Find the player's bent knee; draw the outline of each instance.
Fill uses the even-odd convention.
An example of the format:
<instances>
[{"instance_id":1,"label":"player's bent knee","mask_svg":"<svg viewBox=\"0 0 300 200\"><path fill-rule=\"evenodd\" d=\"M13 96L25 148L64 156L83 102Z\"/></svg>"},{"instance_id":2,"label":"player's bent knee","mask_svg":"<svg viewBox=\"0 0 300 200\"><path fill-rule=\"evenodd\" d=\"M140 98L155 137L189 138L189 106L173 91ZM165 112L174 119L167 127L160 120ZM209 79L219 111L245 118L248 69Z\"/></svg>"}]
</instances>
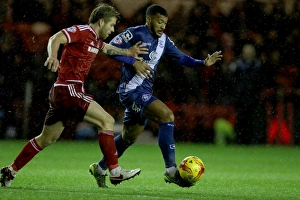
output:
<instances>
[{"instance_id":1,"label":"player's bent knee","mask_svg":"<svg viewBox=\"0 0 300 200\"><path fill-rule=\"evenodd\" d=\"M109 115L110 116L107 116L103 122L103 123L100 127L104 130L113 130L114 125L115 121L113 117Z\"/></svg>"},{"instance_id":2,"label":"player's bent knee","mask_svg":"<svg viewBox=\"0 0 300 200\"><path fill-rule=\"evenodd\" d=\"M174 122L175 117L174 116L173 112L170 110L166 112L163 117L161 121L162 122Z\"/></svg>"},{"instance_id":3,"label":"player's bent knee","mask_svg":"<svg viewBox=\"0 0 300 200\"><path fill-rule=\"evenodd\" d=\"M108 123L111 125L114 125L115 121L115 120L111 115L108 119Z\"/></svg>"},{"instance_id":4,"label":"player's bent knee","mask_svg":"<svg viewBox=\"0 0 300 200\"><path fill-rule=\"evenodd\" d=\"M39 144L42 149L46 148L47 147L56 142L57 138L51 137L53 138L38 137L37 136L36 140L38 144Z\"/></svg>"},{"instance_id":5,"label":"player's bent knee","mask_svg":"<svg viewBox=\"0 0 300 200\"><path fill-rule=\"evenodd\" d=\"M52 139L42 142L44 143L43 147L44 145L44 148L49 146L56 142L56 139Z\"/></svg>"}]
</instances>

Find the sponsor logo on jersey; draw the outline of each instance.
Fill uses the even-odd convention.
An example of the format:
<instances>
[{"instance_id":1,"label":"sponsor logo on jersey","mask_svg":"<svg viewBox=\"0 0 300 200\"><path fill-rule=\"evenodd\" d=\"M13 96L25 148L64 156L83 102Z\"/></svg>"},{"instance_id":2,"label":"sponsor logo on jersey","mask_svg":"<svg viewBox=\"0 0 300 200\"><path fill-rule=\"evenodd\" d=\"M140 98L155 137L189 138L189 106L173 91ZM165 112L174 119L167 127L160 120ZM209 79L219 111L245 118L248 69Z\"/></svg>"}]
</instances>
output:
<instances>
[{"instance_id":1,"label":"sponsor logo on jersey","mask_svg":"<svg viewBox=\"0 0 300 200\"><path fill-rule=\"evenodd\" d=\"M121 36L126 43L131 39L133 38L133 37L132 33L128 30L125 31L125 32L121 34Z\"/></svg>"},{"instance_id":2,"label":"sponsor logo on jersey","mask_svg":"<svg viewBox=\"0 0 300 200\"><path fill-rule=\"evenodd\" d=\"M141 44L148 46L152 46L152 43L141 42L143 43Z\"/></svg>"},{"instance_id":3,"label":"sponsor logo on jersey","mask_svg":"<svg viewBox=\"0 0 300 200\"><path fill-rule=\"evenodd\" d=\"M89 46L88 49L88 51L96 54L100 51L96 48Z\"/></svg>"},{"instance_id":4,"label":"sponsor logo on jersey","mask_svg":"<svg viewBox=\"0 0 300 200\"><path fill-rule=\"evenodd\" d=\"M151 94L145 94L142 96L142 100L145 102L147 101L151 98Z\"/></svg>"},{"instance_id":5,"label":"sponsor logo on jersey","mask_svg":"<svg viewBox=\"0 0 300 200\"><path fill-rule=\"evenodd\" d=\"M134 101L132 107L132 109L133 111L138 112L141 110L141 106L140 105L136 105Z\"/></svg>"},{"instance_id":6,"label":"sponsor logo on jersey","mask_svg":"<svg viewBox=\"0 0 300 200\"><path fill-rule=\"evenodd\" d=\"M69 32L73 32L72 33L76 32L76 27L71 27L67 28L68 33Z\"/></svg>"}]
</instances>

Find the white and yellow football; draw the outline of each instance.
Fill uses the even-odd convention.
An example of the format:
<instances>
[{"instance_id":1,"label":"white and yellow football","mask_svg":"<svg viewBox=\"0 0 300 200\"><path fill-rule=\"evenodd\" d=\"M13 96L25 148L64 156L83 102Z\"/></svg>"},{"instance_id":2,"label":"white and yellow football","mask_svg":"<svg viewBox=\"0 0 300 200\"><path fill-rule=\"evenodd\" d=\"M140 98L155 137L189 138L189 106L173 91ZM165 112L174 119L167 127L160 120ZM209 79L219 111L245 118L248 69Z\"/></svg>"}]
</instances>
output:
<instances>
[{"instance_id":1,"label":"white and yellow football","mask_svg":"<svg viewBox=\"0 0 300 200\"><path fill-rule=\"evenodd\" d=\"M179 169L180 176L185 180L190 183L195 183L200 180L204 173L205 169L205 168L204 164L202 160L196 156L189 156L185 158L184 158L180 164Z\"/></svg>"}]
</instances>

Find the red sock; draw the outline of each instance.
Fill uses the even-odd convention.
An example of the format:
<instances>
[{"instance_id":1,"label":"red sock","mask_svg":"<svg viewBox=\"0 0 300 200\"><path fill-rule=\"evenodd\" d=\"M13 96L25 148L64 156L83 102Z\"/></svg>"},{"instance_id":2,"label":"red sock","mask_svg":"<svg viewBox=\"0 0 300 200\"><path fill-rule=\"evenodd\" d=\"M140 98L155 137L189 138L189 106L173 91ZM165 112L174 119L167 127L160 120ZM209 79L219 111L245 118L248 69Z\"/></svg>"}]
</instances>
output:
<instances>
[{"instance_id":1,"label":"red sock","mask_svg":"<svg viewBox=\"0 0 300 200\"><path fill-rule=\"evenodd\" d=\"M12 164L13 169L16 171L20 170L23 167L38 153L43 149L37 144L35 138L33 138L25 144L23 148L16 158Z\"/></svg>"},{"instance_id":2,"label":"red sock","mask_svg":"<svg viewBox=\"0 0 300 200\"><path fill-rule=\"evenodd\" d=\"M105 158L106 165L108 166L109 170L116 168L118 165L118 157L116 147L114 142L114 138L113 131L111 131L105 130L107 131L102 131L98 133L98 139L100 147L101 150Z\"/></svg>"}]
</instances>

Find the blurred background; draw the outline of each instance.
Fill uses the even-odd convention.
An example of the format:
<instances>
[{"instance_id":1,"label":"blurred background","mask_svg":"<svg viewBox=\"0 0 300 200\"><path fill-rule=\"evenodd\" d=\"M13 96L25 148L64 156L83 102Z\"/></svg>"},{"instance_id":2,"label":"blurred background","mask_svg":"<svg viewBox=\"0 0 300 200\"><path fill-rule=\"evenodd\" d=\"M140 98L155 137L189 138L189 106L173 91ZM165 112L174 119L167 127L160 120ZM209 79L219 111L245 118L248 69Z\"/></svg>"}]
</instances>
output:
<instances>
[{"instance_id":1,"label":"blurred background","mask_svg":"<svg viewBox=\"0 0 300 200\"><path fill-rule=\"evenodd\" d=\"M205 59L208 54L219 50L223 51L223 60L210 67L196 69L186 68L165 57L160 64L153 94L161 99L175 113L175 141L214 143L219 145L234 144L255 144L300 145L300 79L299 75L300 57L300 1L296 0L147 0L113 0L109 1L91 0L0 0L0 54L1 58L0 73L0 139L29 139L39 134L48 108L48 91L56 79L56 74L49 71L43 65L47 57L47 43L50 36L64 28L77 24L86 24L91 10L99 3L104 2L114 6L121 12L121 18L115 31L106 42L127 27L145 24L145 10L151 4L156 3L161 5L169 12L169 21L165 32L183 52L195 58ZM116 133L120 132L124 108L118 103L118 97L115 92L120 78L120 63L100 54L94 62L86 85L87 93L94 95L96 101L116 119ZM66 139L95 139L97 130L85 123L76 125L70 124L61 136ZM157 136L157 125L150 122L146 128L153 137Z\"/></svg>"}]
</instances>

